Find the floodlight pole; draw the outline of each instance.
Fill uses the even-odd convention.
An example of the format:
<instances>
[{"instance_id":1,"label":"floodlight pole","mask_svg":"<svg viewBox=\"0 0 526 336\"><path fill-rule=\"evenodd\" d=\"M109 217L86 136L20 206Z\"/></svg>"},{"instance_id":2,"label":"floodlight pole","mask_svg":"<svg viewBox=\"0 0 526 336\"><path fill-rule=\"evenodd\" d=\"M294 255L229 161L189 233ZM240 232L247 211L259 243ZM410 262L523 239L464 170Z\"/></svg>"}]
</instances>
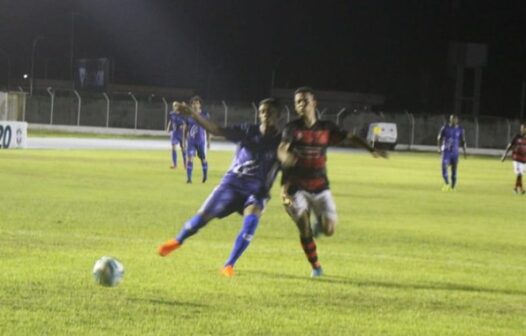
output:
<instances>
[{"instance_id":1,"label":"floodlight pole","mask_svg":"<svg viewBox=\"0 0 526 336\"><path fill-rule=\"evenodd\" d=\"M42 36L38 36L33 40L32 47L31 65L30 82L30 90L29 94L31 97L33 93L34 79L35 76L34 73L35 60L36 48L39 40L43 38Z\"/></svg>"}]
</instances>

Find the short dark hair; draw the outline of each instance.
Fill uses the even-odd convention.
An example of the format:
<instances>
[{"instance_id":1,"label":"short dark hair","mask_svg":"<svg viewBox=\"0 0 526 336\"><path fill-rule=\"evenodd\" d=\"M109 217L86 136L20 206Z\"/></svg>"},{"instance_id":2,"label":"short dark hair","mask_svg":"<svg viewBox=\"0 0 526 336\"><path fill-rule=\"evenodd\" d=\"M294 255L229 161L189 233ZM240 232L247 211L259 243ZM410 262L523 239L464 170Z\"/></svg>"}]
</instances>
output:
<instances>
[{"instance_id":1,"label":"short dark hair","mask_svg":"<svg viewBox=\"0 0 526 336\"><path fill-rule=\"evenodd\" d=\"M278 100L274 98L270 97L264 99L259 102L258 106L265 104L269 105L270 109L272 109L276 111L278 115L278 117L281 111Z\"/></svg>"},{"instance_id":2,"label":"short dark hair","mask_svg":"<svg viewBox=\"0 0 526 336\"><path fill-rule=\"evenodd\" d=\"M191 97L189 101L190 105L191 104L195 101L199 101L202 105L203 101L202 98L198 95L194 95L196 96Z\"/></svg>"},{"instance_id":3,"label":"short dark hair","mask_svg":"<svg viewBox=\"0 0 526 336\"><path fill-rule=\"evenodd\" d=\"M311 87L306 86L302 86L302 87L297 88L294 93L294 95L301 93L308 93L312 95L313 97L315 96L314 91Z\"/></svg>"}]
</instances>

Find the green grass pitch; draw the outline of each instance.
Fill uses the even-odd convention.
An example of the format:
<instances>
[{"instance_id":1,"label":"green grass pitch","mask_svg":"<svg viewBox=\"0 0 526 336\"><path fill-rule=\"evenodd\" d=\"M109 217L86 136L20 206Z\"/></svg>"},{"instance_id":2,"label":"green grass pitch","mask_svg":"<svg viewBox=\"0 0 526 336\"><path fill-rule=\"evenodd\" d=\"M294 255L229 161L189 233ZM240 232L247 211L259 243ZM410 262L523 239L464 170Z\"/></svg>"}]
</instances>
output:
<instances>
[{"instance_id":1,"label":"green grass pitch","mask_svg":"<svg viewBox=\"0 0 526 336\"><path fill-rule=\"evenodd\" d=\"M210 181L186 185L183 170L173 171L169 168L169 153L157 151L17 150L0 152L0 335L11 335L441 335L526 335L526 197L512 194L514 178L510 162L500 163L497 158L469 158L460 162L458 191L442 193L438 154L393 154L388 160L374 159L364 153L329 152L329 175L340 218L335 235L318 240L318 251L326 276L311 280L309 266L301 250L296 228L281 208L277 184L252 244L238 262L234 279L218 275L240 227L242 217L235 215L212 222L172 255L163 259L155 254L157 245L175 235L185 220L195 213L230 164L232 152L210 152ZM113 289L96 286L90 272L95 261L105 254L119 258L126 267L125 281ZM200 181L200 169L196 169L195 181Z\"/></svg>"}]
</instances>

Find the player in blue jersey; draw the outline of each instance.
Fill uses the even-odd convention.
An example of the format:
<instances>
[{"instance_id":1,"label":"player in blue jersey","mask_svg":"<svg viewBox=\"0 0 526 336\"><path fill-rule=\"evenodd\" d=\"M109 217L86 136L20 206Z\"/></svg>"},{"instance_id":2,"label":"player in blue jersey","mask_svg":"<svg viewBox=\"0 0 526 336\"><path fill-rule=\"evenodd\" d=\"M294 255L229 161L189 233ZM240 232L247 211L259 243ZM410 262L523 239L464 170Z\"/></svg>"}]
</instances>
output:
<instances>
[{"instance_id":1,"label":"player in blue jersey","mask_svg":"<svg viewBox=\"0 0 526 336\"><path fill-rule=\"evenodd\" d=\"M196 215L186 222L176 237L167 241L157 249L160 256L165 256L182 245L185 240L194 234L214 218L223 218L235 212L243 214L243 224L229 257L224 265L222 272L225 276L233 276L235 263L249 244L256 230L261 215L269 198L269 191L279 169L279 163L277 159L277 148L281 140L281 135L277 128L277 122L279 115L279 109L275 100L271 98L260 101L258 117L260 121L260 125L247 124L229 127L221 127L200 115L196 110L183 105L179 107L181 112L190 116L212 134L223 136L227 139L238 144L232 164L219 184L204 203Z\"/></svg>"},{"instance_id":2,"label":"player in blue jersey","mask_svg":"<svg viewBox=\"0 0 526 336\"><path fill-rule=\"evenodd\" d=\"M195 96L190 99L190 106L195 113L187 117L187 167L186 165L187 173L187 183L192 183L193 163L193 159L196 155L200 159L203 173L202 182L206 182L208 173L208 163L206 159L206 150L210 148L210 135L195 118L196 115L205 119L209 119L209 114L202 110L202 100L199 96Z\"/></svg>"},{"instance_id":3,"label":"player in blue jersey","mask_svg":"<svg viewBox=\"0 0 526 336\"><path fill-rule=\"evenodd\" d=\"M169 114L169 118L167 127L167 131L171 133L172 157L172 164L171 168L173 169L177 168L177 145L179 145L181 149L182 157L184 166L186 169L186 150L185 146L186 126L186 119L180 112L176 111L176 106L180 103L174 101L172 105L173 109Z\"/></svg>"},{"instance_id":4,"label":"player in blue jersey","mask_svg":"<svg viewBox=\"0 0 526 336\"><path fill-rule=\"evenodd\" d=\"M438 152L442 154L442 174L445 184L442 189L444 191L454 190L457 180L457 171L459 155L459 147L462 146L465 159L466 157L466 144L464 128L459 125L459 118L455 115L450 115L448 124L445 125L441 128L437 138ZM448 166L451 166L451 184L448 177L448 176Z\"/></svg>"}]
</instances>

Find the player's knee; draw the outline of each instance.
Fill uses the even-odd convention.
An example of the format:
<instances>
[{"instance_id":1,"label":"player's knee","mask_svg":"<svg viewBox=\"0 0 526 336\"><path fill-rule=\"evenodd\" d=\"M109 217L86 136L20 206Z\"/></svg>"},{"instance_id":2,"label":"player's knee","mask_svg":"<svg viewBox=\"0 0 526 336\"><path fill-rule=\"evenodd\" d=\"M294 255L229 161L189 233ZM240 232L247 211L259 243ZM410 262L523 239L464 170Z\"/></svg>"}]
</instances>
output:
<instances>
[{"instance_id":1,"label":"player's knee","mask_svg":"<svg viewBox=\"0 0 526 336\"><path fill-rule=\"evenodd\" d=\"M324 224L323 226L322 224L324 234L327 236L331 236L333 235L335 231L336 221L327 219Z\"/></svg>"}]
</instances>

